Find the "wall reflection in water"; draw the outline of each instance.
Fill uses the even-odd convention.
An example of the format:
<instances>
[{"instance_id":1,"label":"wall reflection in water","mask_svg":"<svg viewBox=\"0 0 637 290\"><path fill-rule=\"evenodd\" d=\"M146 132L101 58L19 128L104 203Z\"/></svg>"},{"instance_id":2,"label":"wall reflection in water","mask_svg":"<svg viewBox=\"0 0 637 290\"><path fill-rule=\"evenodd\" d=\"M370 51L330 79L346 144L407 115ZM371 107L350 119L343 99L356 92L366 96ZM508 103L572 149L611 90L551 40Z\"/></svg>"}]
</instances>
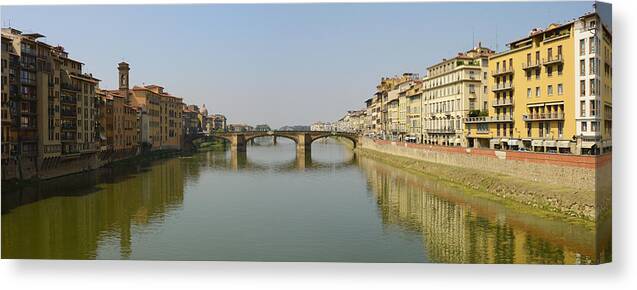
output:
<instances>
[{"instance_id":1,"label":"wall reflection in water","mask_svg":"<svg viewBox=\"0 0 637 290\"><path fill-rule=\"evenodd\" d=\"M381 163L365 158L360 158L359 163L367 176L369 187L378 203L380 215L385 225L399 225L408 230L421 233L426 254L431 262L448 263L529 263L552 264L586 264L609 261L611 257L610 231L602 227L598 235L594 230L587 227L517 212L494 202L471 196L466 194L466 189L437 179L405 172Z\"/></svg>"}]
</instances>

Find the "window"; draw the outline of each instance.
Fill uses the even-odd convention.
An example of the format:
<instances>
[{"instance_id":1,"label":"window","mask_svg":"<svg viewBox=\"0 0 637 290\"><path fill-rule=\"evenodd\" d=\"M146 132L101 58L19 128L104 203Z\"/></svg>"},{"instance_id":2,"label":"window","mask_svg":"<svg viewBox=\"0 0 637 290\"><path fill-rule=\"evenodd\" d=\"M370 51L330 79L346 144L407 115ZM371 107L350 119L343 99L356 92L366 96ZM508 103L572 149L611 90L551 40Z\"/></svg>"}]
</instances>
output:
<instances>
[{"instance_id":1,"label":"window","mask_svg":"<svg viewBox=\"0 0 637 290\"><path fill-rule=\"evenodd\" d=\"M552 85L548 85L547 88L547 94L548 96L552 96L553 94L553 87Z\"/></svg>"},{"instance_id":2,"label":"window","mask_svg":"<svg viewBox=\"0 0 637 290\"><path fill-rule=\"evenodd\" d=\"M531 122L527 122L527 135L528 137L532 137L532 124Z\"/></svg>"},{"instance_id":3,"label":"window","mask_svg":"<svg viewBox=\"0 0 637 290\"><path fill-rule=\"evenodd\" d=\"M565 122L561 121L558 121L558 138L562 138L563 136L563 123Z\"/></svg>"},{"instance_id":4,"label":"window","mask_svg":"<svg viewBox=\"0 0 637 290\"><path fill-rule=\"evenodd\" d=\"M547 74L548 76L552 76L553 68L552 66L548 66L547 69Z\"/></svg>"},{"instance_id":5,"label":"window","mask_svg":"<svg viewBox=\"0 0 637 290\"><path fill-rule=\"evenodd\" d=\"M552 48L548 48L547 51L547 58L549 61L552 60Z\"/></svg>"},{"instance_id":6,"label":"window","mask_svg":"<svg viewBox=\"0 0 637 290\"><path fill-rule=\"evenodd\" d=\"M497 131L496 132L496 136L500 136L500 123L497 123L496 127Z\"/></svg>"},{"instance_id":7,"label":"window","mask_svg":"<svg viewBox=\"0 0 637 290\"><path fill-rule=\"evenodd\" d=\"M595 53L595 42L593 37L590 37L589 40L589 53Z\"/></svg>"},{"instance_id":8,"label":"window","mask_svg":"<svg viewBox=\"0 0 637 290\"><path fill-rule=\"evenodd\" d=\"M591 79L589 82L590 84L590 95L597 95L597 90L595 89L597 89L595 85L596 83L596 81Z\"/></svg>"},{"instance_id":9,"label":"window","mask_svg":"<svg viewBox=\"0 0 637 290\"><path fill-rule=\"evenodd\" d=\"M596 74L596 62L594 58L590 58L589 61L589 74L592 75Z\"/></svg>"},{"instance_id":10,"label":"window","mask_svg":"<svg viewBox=\"0 0 637 290\"><path fill-rule=\"evenodd\" d=\"M579 51L580 55L584 55L585 53L585 39L580 39L580 47Z\"/></svg>"},{"instance_id":11,"label":"window","mask_svg":"<svg viewBox=\"0 0 637 290\"><path fill-rule=\"evenodd\" d=\"M538 127L538 133L539 137L545 136L543 135L544 133L544 123L542 122L540 122Z\"/></svg>"},{"instance_id":12,"label":"window","mask_svg":"<svg viewBox=\"0 0 637 290\"><path fill-rule=\"evenodd\" d=\"M532 94L531 88L527 88L527 97L529 97L530 98Z\"/></svg>"},{"instance_id":13,"label":"window","mask_svg":"<svg viewBox=\"0 0 637 290\"><path fill-rule=\"evenodd\" d=\"M586 75L586 69L585 60L583 59L581 60L580 61L580 75L582 76Z\"/></svg>"},{"instance_id":14,"label":"window","mask_svg":"<svg viewBox=\"0 0 637 290\"><path fill-rule=\"evenodd\" d=\"M585 80L581 80L580 83L580 96L585 96L586 94L586 82Z\"/></svg>"},{"instance_id":15,"label":"window","mask_svg":"<svg viewBox=\"0 0 637 290\"><path fill-rule=\"evenodd\" d=\"M535 71L535 78L538 79L540 78L540 70L538 67Z\"/></svg>"},{"instance_id":16,"label":"window","mask_svg":"<svg viewBox=\"0 0 637 290\"><path fill-rule=\"evenodd\" d=\"M527 70L526 72L527 80L531 80L532 74L530 70Z\"/></svg>"},{"instance_id":17,"label":"window","mask_svg":"<svg viewBox=\"0 0 637 290\"><path fill-rule=\"evenodd\" d=\"M581 102L580 100L580 117L585 117L586 113L585 115L586 105L586 101L582 100Z\"/></svg>"},{"instance_id":18,"label":"window","mask_svg":"<svg viewBox=\"0 0 637 290\"><path fill-rule=\"evenodd\" d=\"M581 131L583 132L587 132L587 122L581 122Z\"/></svg>"},{"instance_id":19,"label":"window","mask_svg":"<svg viewBox=\"0 0 637 290\"><path fill-rule=\"evenodd\" d=\"M558 64L557 67L558 75L562 75L563 73L563 66L562 64Z\"/></svg>"},{"instance_id":20,"label":"window","mask_svg":"<svg viewBox=\"0 0 637 290\"><path fill-rule=\"evenodd\" d=\"M563 95L563 84L558 84L557 87L557 91L558 95Z\"/></svg>"},{"instance_id":21,"label":"window","mask_svg":"<svg viewBox=\"0 0 637 290\"><path fill-rule=\"evenodd\" d=\"M536 87L535 92L536 90L536 97L540 97L541 93L540 91L540 87Z\"/></svg>"},{"instance_id":22,"label":"window","mask_svg":"<svg viewBox=\"0 0 637 290\"><path fill-rule=\"evenodd\" d=\"M535 56L536 62L534 63L539 64L540 62L540 52L538 51L536 51L536 54Z\"/></svg>"},{"instance_id":23,"label":"window","mask_svg":"<svg viewBox=\"0 0 637 290\"><path fill-rule=\"evenodd\" d=\"M557 55L559 60L560 58L561 60L562 54L562 45L559 45L557 49L558 49Z\"/></svg>"},{"instance_id":24,"label":"window","mask_svg":"<svg viewBox=\"0 0 637 290\"><path fill-rule=\"evenodd\" d=\"M596 116L597 114L596 106L596 102L595 100L591 100L590 103L590 115L592 116Z\"/></svg>"}]
</instances>

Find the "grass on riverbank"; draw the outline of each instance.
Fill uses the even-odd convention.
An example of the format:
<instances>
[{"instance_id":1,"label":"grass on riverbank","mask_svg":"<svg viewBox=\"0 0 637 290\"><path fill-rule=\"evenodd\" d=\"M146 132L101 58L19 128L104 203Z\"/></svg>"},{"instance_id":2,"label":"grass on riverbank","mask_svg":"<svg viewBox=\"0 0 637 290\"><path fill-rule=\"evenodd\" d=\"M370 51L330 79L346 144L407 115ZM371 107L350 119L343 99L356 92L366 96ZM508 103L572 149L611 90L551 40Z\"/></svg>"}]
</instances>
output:
<instances>
[{"instance_id":1,"label":"grass on riverbank","mask_svg":"<svg viewBox=\"0 0 637 290\"><path fill-rule=\"evenodd\" d=\"M467 194L500 203L506 207L521 212L543 217L562 220L575 224L580 224L588 228L595 228L595 221L588 216L579 215L572 211L563 210L559 207L539 200L540 197L563 195L571 195L579 190L570 188L544 184L519 179L511 176L433 163L405 157L397 156L368 149L357 148L356 152L361 156L367 157L416 174L438 179L460 188ZM583 195L594 196L594 192L582 192ZM526 202L520 201L526 199Z\"/></svg>"}]
</instances>

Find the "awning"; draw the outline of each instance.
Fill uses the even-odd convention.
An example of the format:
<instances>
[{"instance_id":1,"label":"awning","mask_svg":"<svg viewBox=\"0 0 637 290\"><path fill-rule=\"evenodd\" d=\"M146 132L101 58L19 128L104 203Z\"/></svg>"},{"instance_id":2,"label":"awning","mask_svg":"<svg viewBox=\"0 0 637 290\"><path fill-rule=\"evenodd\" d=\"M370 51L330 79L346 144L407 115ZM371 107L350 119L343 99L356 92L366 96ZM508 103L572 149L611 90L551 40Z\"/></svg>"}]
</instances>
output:
<instances>
[{"instance_id":1,"label":"awning","mask_svg":"<svg viewBox=\"0 0 637 290\"><path fill-rule=\"evenodd\" d=\"M500 139L490 139L490 144L496 144L500 143Z\"/></svg>"},{"instance_id":2,"label":"awning","mask_svg":"<svg viewBox=\"0 0 637 290\"><path fill-rule=\"evenodd\" d=\"M508 143L509 141L509 139L507 138L503 138L499 140L501 141L499 142Z\"/></svg>"},{"instance_id":3,"label":"awning","mask_svg":"<svg viewBox=\"0 0 637 290\"><path fill-rule=\"evenodd\" d=\"M509 146L518 146L519 144L519 140L515 139L511 139L513 140L509 140L508 143Z\"/></svg>"},{"instance_id":4,"label":"awning","mask_svg":"<svg viewBox=\"0 0 637 290\"><path fill-rule=\"evenodd\" d=\"M591 148L596 145L597 145L597 142L584 141L583 143L582 141L582 148Z\"/></svg>"},{"instance_id":5,"label":"awning","mask_svg":"<svg viewBox=\"0 0 637 290\"><path fill-rule=\"evenodd\" d=\"M532 144L530 145L535 146L543 146L543 142L544 144L543 140L532 140Z\"/></svg>"},{"instance_id":6,"label":"awning","mask_svg":"<svg viewBox=\"0 0 637 290\"><path fill-rule=\"evenodd\" d=\"M557 146L557 142L554 140L548 140L544 141L544 146L547 147L555 147Z\"/></svg>"},{"instance_id":7,"label":"awning","mask_svg":"<svg viewBox=\"0 0 637 290\"><path fill-rule=\"evenodd\" d=\"M456 138L455 141L456 144L460 144L461 143L461 139L460 138Z\"/></svg>"},{"instance_id":8,"label":"awning","mask_svg":"<svg viewBox=\"0 0 637 290\"><path fill-rule=\"evenodd\" d=\"M570 141L557 141L557 147L562 148L566 148L570 147Z\"/></svg>"}]
</instances>

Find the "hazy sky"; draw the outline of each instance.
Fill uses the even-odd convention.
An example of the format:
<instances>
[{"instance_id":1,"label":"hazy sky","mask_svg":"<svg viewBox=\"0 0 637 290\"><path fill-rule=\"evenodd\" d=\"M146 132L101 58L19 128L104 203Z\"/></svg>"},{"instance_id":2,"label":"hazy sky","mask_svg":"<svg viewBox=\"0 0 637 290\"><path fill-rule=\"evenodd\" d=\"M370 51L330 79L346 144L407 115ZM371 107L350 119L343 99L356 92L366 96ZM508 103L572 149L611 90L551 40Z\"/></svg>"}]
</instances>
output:
<instances>
[{"instance_id":1,"label":"hazy sky","mask_svg":"<svg viewBox=\"0 0 637 290\"><path fill-rule=\"evenodd\" d=\"M53 45L62 44L73 58L85 63L84 70L102 80L100 88L115 88L117 83L117 63L124 60L131 64L131 84L159 84L188 103L205 104L210 111L226 114L229 123L269 124L275 128L283 125L308 124L318 120L331 121L340 117L346 110L362 108L381 77L410 72L424 73L427 66L471 48L473 40L498 51L504 50L506 42L525 36L532 27L545 27L552 22L564 22L592 10L592 1L579 2L355 4L207 5L75 6L45 6L1 7L2 23L26 32L38 32L47 36L45 41Z\"/></svg>"}]
</instances>

